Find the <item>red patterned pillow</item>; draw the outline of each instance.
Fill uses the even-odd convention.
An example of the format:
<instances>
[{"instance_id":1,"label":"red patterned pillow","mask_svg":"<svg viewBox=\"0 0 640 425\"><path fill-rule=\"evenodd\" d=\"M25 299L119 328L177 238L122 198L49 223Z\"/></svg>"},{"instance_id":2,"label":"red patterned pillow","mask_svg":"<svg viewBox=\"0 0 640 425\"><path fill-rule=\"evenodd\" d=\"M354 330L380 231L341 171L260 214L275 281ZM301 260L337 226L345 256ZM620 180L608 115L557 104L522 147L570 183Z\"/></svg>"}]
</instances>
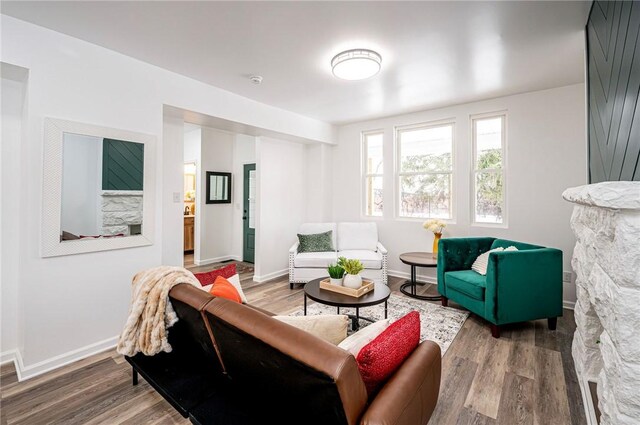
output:
<instances>
[{"instance_id":1,"label":"red patterned pillow","mask_svg":"<svg viewBox=\"0 0 640 425\"><path fill-rule=\"evenodd\" d=\"M418 311L412 311L392 324L376 338L360 350L356 361L370 398L379 388L404 362L419 344L420 336L420 317Z\"/></svg>"},{"instance_id":2,"label":"red patterned pillow","mask_svg":"<svg viewBox=\"0 0 640 425\"><path fill-rule=\"evenodd\" d=\"M212 285L215 281L216 277L221 276L227 279L238 273L236 272L236 264L231 264L221 268L207 272L199 273L194 273L194 276L198 279L202 286Z\"/></svg>"}]
</instances>

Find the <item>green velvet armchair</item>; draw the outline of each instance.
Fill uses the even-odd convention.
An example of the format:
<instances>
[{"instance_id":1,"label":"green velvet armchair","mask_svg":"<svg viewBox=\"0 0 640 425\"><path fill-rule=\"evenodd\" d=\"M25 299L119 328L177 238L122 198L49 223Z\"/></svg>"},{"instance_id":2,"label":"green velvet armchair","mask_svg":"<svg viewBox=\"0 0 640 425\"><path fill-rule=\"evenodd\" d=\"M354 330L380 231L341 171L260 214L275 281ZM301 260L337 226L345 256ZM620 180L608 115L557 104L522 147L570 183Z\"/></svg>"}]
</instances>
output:
<instances>
[{"instance_id":1,"label":"green velvet armchair","mask_svg":"<svg viewBox=\"0 0 640 425\"><path fill-rule=\"evenodd\" d=\"M447 306L450 299L490 322L492 334L495 338L499 338L501 325L545 318L548 319L548 329L555 330L558 317L562 315L562 251L524 243L488 237L475 237L471 238L451 238L441 239L438 246L437 274L438 290L442 297L442 305ZM493 248L515 246L519 251L491 252L486 276L477 273L470 268L479 255Z\"/></svg>"}]
</instances>

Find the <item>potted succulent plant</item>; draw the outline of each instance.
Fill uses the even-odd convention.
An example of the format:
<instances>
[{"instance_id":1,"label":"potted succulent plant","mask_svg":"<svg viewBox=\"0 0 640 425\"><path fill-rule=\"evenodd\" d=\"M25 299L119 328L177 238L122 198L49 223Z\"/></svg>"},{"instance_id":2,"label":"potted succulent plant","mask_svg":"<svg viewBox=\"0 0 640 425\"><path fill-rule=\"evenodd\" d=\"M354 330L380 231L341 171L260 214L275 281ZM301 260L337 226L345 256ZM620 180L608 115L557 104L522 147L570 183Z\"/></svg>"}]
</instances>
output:
<instances>
[{"instance_id":1,"label":"potted succulent plant","mask_svg":"<svg viewBox=\"0 0 640 425\"><path fill-rule=\"evenodd\" d=\"M330 283L333 285L342 286L343 282L343 277L345 273L344 269L341 265L337 264L330 264L327 269L330 277Z\"/></svg>"},{"instance_id":2,"label":"potted succulent plant","mask_svg":"<svg viewBox=\"0 0 640 425\"><path fill-rule=\"evenodd\" d=\"M341 257L338 263L344 270L346 274L345 275L343 281L343 285L350 288L357 289L362 286L362 278L359 273L365 268L360 261L356 259L348 259Z\"/></svg>"}]
</instances>

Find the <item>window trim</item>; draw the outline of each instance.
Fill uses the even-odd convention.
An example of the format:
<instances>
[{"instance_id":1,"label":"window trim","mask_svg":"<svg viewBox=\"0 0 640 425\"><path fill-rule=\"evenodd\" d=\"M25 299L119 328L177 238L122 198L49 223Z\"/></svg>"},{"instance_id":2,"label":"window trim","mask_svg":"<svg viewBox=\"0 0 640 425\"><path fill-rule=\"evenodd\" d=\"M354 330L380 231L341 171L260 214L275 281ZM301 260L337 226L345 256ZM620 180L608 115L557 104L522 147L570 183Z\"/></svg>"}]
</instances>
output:
<instances>
[{"instance_id":1,"label":"window trim","mask_svg":"<svg viewBox=\"0 0 640 425\"><path fill-rule=\"evenodd\" d=\"M385 167L384 162L385 157L384 152L384 129L374 129L361 132L360 151L360 166L361 168L360 173L361 177L360 190L361 195L360 198L360 216L365 219L379 220L384 219L384 195L385 191L384 172ZM383 206L381 215L371 215L367 214L367 177L382 177L383 197ZM383 173L368 173L366 161L368 152L367 137L374 135L382 135L382 151Z\"/></svg>"},{"instance_id":2,"label":"window trim","mask_svg":"<svg viewBox=\"0 0 640 425\"><path fill-rule=\"evenodd\" d=\"M449 224L456 224L456 198L454 188L456 184L455 180L456 174L456 119L454 117L399 126L394 126L394 184L393 188L394 208L394 218L399 221L421 222L435 217L410 217L401 215L400 196L401 192L400 183L401 176L407 175L450 174L450 208L451 212L450 217L445 219L439 218ZM401 172L401 132L419 129L426 129L440 127L451 126L452 130L451 147L451 171L447 172Z\"/></svg>"},{"instance_id":3,"label":"window trim","mask_svg":"<svg viewBox=\"0 0 640 425\"><path fill-rule=\"evenodd\" d=\"M470 115L469 119L471 136L470 191L470 227L508 228L507 184L508 145L507 141L508 135L507 131L508 113L507 109L499 111ZM503 191L502 197L503 209L503 219L501 223L493 223L476 221L476 204L477 200L476 193L476 175L479 173L502 173ZM502 158L502 169L487 169L478 171L476 165L477 152L476 131L476 121L502 117L502 136L501 140Z\"/></svg>"}]
</instances>

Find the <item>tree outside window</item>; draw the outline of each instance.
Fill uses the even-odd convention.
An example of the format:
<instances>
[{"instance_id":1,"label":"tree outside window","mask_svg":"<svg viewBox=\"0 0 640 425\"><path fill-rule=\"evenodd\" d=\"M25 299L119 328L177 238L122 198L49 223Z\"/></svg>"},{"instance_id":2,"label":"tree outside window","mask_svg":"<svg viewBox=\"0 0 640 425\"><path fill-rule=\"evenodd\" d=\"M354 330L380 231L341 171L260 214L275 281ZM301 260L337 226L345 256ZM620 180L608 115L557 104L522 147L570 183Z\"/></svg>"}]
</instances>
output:
<instances>
[{"instance_id":1,"label":"tree outside window","mask_svg":"<svg viewBox=\"0 0 640 425\"><path fill-rule=\"evenodd\" d=\"M452 156L453 146L453 123L446 124L415 126L399 129L397 134L399 169L398 177L399 181L399 216L414 218L441 218L448 219L452 218L452 188L453 160Z\"/></svg>"},{"instance_id":2,"label":"tree outside window","mask_svg":"<svg viewBox=\"0 0 640 425\"><path fill-rule=\"evenodd\" d=\"M505 115L486 117L473 119L474 165L474 222L500 224L504 223L505 218L504 204L505 206L504 177Z\"/></svg>"},{"instance_id":3,"label":"tree outside window","mask_svg":"<svg viewBox=\"0 0 640 425\"><path fill-rule=\"evenodd\" d=\"M383 132L368 132L363 134L363 162L365 199L364 212L366 216L376 216L381 217L383 214Z\"/></svg>"}]
</instances>

